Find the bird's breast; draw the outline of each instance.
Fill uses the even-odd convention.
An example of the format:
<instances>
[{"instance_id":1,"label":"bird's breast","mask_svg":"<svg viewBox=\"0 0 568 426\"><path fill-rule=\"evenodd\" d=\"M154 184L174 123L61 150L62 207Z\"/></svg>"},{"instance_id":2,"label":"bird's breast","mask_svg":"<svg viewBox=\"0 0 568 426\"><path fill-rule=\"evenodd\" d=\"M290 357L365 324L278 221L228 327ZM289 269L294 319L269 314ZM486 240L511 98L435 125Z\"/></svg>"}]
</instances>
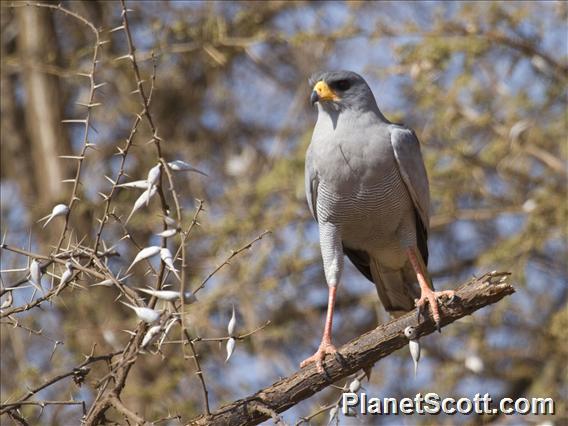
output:
<instances>
[{"instance_id":1,"label":"bird's breast","mask_svg":"<svg viewBox=\"0 0 568 426\"><path fill-rule=\"evenodd\" d=\"M362 179L362 175L342 176L335 175L330 179L320 175L318 190L317 209L318 219L341 225L348 225L355 223L363 226L367 223L374 226L382 221L388 229L398 224L401 212L410 205L410 197L395 164L392 164L389 170L384 170L373 178Z\"/></svg>"},{"instance_id":2,"label":"bird's breast","mask_svg":"<svg viewBox=\"0 0 568 426\"><path fill-rule=\"evenodd\" d=\"M341 226L343 241L353 248L364 248L365 244L375 246L398 242L397 232L402 222L409 223L407 216L413 213L412 201L400 174L390 139L390 132L388 126L375 122L363 123L359 120L339 119L335 126L331 126L329 122L318 118L310 149L311 161L318 181L317 196L317 213L318 221L329 222Z\"/></svg>"},{"instance_id":3,"label":"bird's breast","mask_svg":"<svg viewBox=\"0 0 568 426\"><path fill-rule=\"evenodd\" d=\"M388 252L396 253L400 252L401 231L406 234L415 232L413 227L408 225L413 223L413 217L406 217L413 211L412 202L405 186L397 170L392 169L390 173L384 174L380 180L373 185L354 186L350 189L324 181L319 181L317 205L317 216L319 221L333 223L341 229L341 239L346 246L370 252L379 252L384 249Z\"/></svg>"}]
</instances>

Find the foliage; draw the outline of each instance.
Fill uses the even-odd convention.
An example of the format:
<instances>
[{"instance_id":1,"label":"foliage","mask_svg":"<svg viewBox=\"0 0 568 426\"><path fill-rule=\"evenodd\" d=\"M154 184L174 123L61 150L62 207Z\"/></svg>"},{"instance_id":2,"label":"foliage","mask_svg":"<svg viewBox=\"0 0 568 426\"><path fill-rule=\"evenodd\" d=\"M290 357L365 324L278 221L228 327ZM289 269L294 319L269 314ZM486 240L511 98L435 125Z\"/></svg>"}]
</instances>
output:
<instances>
[{"instance_id":1,"label":"foliage","mask_svg":"<svg viewBox=\"0 0 568 426\"><path fill-rule=\"evenodd\" d=\"M566 355L567 243L566 162L567 4L562 2L369 2L129 2L128 20L143 88L151 97L147 110L138 90L119 2L62 2L62 7L84 17L84 21L58 9L23 5L1 7L1 148L2 232L8 246L47 256L67 247L94 247L106 207L109 214L98 247L120 255L107 257L109 271L123 275L140 248L158 244L166 203L175 216L174 199L179 202L182 230L188 230L202 199L204 207L185 244L184 288L195 289L234 251L268 230L272 232L215 273L198 296L199 302L185 307L185 325L192 338L223 338L234 303L240 330L255 330L270 320L270 325L239 342L232 359L224 365L226 353L218 340L195 342L213 406L239 398L291 372L317 344L327 301L316 230L304 200L303 159L316 115L309 106L307 77L317 69L351 68L367 78L386 117L414 127L422 143L433 198L430 270L438 288L492 269L512 270L517 294L423 342L428 366L414 379L406 351L383 360L375 366L368 393L405 397L425 390L447 395L471 395L491 389L494 397L549 396L558 400L559 417L566 416ZM137 321L129 309L115 302L117 288L91 287L100 279L80 272L75 282L49 303L2 319L2 403L13 401L45 381L83 363L85 354L103 355L124 348ZM188 345L165 344L161 354L141 355L130 372L121 399L125 406L151 421L177 415L187 420L203 412L203 396ZM341 344L387 320L373 288L352 267L339 291L335 335ZM140 192L117 189L108 202L97 193L109 194L112 185L103 177L126 173L121 181L143 179L160 158L185 160L209 175L171 173L174 192L169 191L169 178L163 175L164 199L157 195L122 226ZM94 399L94 384L108 373L106 362L95 362L80 389L72 380L63 380L33 396L36 400ZM2 249L3 303L13 292L13 309L32 300L32 290L5 291L26 276L28 256ZM35 222L59 202L68 203L75 184L60 181L74 178L81 163L76 195L67 233L57 218L44 229ZM82 406L52 405L41 413L43 423L77 424ZM336 399L338 391L328 390L295 407L283 417L291 422ZM137 265L127 287L155 285L156 277ZM95 53L94 82L107 84L94 92L96 107L78 106L90 96L89 77ZM87 134L80 124L61 124L61 120L82 117L90 110ZM38 83L48 91L49 108L39 107ZM20 411L26 419L39 414L38 406L24 406ZM465 367L473 355L483 362L477 372ZM47 270L59 277L65 266L54 262ZM116 410L108 411L107 420L122 421ZM182 339L177 325L168 340ZM84 160L59 158L66 155L83 156ZM127 145L127 156L115 154Z\"/></svg>"}]
</instances>

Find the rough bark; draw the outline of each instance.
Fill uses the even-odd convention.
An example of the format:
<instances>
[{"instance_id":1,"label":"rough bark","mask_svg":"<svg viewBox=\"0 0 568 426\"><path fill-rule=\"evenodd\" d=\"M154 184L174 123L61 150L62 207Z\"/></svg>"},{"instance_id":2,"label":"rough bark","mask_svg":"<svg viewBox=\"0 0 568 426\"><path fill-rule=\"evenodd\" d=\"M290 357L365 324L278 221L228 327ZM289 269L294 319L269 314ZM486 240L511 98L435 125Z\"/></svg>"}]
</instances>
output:
<instances>
[{"instance_id":1,"label":"rough bark","mask_svg":"<svg viewBox=\"0 0 568 426\"><path fill-rule=\"evenodd\" d=\"M255 425L268 419L275 413L279 413L284 411L334 383L362 369L372 366L375 362L408 344L403 332L408 325L415 326L419 337L436 331L435 325L430 316L417 320L416 310L405 315L382 325L348 343L339 349L340 359L328 357L324 365L327 374L319 374L313 365L303 369L288 377L284 378L248 397L224 405L209 415L195 418L188 424L195 425L224 424L222 425ZM514 292L514 288L505 281L508 273L490 273L460 286L456 293L457 297L452 304L441 304L442 326L445 326L483 307L498 301Z\"/></svg>"}]
</instances>

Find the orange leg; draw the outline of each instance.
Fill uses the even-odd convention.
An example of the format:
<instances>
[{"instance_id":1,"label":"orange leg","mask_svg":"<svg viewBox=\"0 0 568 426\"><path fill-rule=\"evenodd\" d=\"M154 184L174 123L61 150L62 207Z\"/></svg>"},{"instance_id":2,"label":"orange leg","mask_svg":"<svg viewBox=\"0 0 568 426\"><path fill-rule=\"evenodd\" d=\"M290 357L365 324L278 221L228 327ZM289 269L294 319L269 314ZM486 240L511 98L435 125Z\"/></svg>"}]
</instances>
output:
<instances>
[{"instance_id":1,"label":"orange leg","mask_svg":"<svg viewBox=\"0 0 568 426\"><path fill-rule=\"evenodd\" d=\"M301 368L315 362L316 364L317 371L321 373L323 372L323 361L327 354L334 354L338 351L331 342L331 338L333 318L334 309L337 287L335 286L329 288L328 303L326 320L324 328L324 331L321 343L315 354L303 361L300 365Z\"/></svg>"},{"instance_id":2,"label":"orange leg","mask_svg":"<svg viewBox=\"0 0 568 426\"><path fill-rule=\"evenodd\" d=\"M427 272L423 261L419 254L417 254L414 248L408 248L407 253L408 257L415 272L421 289L421 297L416 303L420 314L427 302L428 302L434 321L439 332L441 331L440 320L440 316L437 298L445 296L451 299L455 296L455 291L450 290L435 292L431 287L426 278Z\"/></svg>"}]
</instances>

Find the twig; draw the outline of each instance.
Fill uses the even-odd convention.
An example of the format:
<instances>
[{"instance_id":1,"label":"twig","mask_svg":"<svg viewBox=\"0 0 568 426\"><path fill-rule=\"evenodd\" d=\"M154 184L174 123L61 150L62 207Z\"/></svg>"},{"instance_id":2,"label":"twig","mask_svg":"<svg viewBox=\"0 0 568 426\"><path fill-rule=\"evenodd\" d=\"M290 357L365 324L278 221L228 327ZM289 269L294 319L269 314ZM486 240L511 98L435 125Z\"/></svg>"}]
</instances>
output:
<instances>
[{"instance_id":1,"label":"twig","mask_svg":"<svg viewBox=\"0 0 568 426\"><path fill-rule=\"evenodd\" d=\"M15 403L11 403L3 404L2 407L11 408L29 405L34 405L42 407L42 408L48 405L83 405L84 401L71 400L67 401L53 401L45 400L43 401L24 401Z\"/></svg>"},{"instance_id":2,"label":"twig","mask_svg":"<svg viewBox=\"0 0 568 426\"><path fill-rule=\"evenodd\" d=\"M119 399L116 395L111 395L109 399L111 404L114 406L117 411L121 413L137 425L142 425L149 424L144 419L125 406Z\"/></svg>"},{"instance_id":3,"label":"twig","mask_svg":"<svg viewBox=\"0 0 568 426\"><path fill-rule=\"evenodd\" d=\"M95 72L98 61L99 49L102 45L97 28L88 20L79 14L68 9L59 4L39 3L29 3L13 4L9 7L26 7L33 6L51 9L59 11L78 20L89 28L93 33L95 37L95 42L93 48L93 52L90 71L85 73L78 74L88 78L90 82L90 88L87 102L83 104L87 109L87 113L84 119L68 121L66 122L79 122L84 124L84 129L81 153L74 157L77 162L77 168L70 200L68 204L69 209L66 215L63 229L54 252L57 253L63 244L69 228L69 220L71 212L75 202L79 200L77 194L79 186L82 166L87 150L92 145L89 141L89 130L91 127L90 121L92 108L100 105L100 103L94 103L95 91L101 86L96 84L94 80Z\"/></svg>"},{"instance_id":4,"label":"twig","mask_svg":"<svg viewBox=\"0 0 568 426\"><path fill-rule=\"evenodd\" d=\"M220 342L228 340L233 337L236 340L243 340L248 337L262 330L272 323L270 321L266 321L264 324L256 328L249 332L247 332L241 335L235 336L231 336L212 338L205 338L197 337L192 341L197 342Z\"/></svg>"},{"instance_id":5,"label":"twig","mask_svg":"<svg viewBox=\"0 0 568 426\"><path fill-rule=\"evenodd\" d=\"M68 377L75 376L79 374L87 375L89 371L84 369L90 364L104 360L110 360L117 355L122 354L122 350L102 355L97 356L89 355L85 360L85 361L74 368L70 371L53 377L37 387L29 390L24 396L20 397L17 401L10 403L6 403L0 404L0 414L3 414L8 411L19 407L25 401L42 390Z\"/></svg>"},{"instance_id":6,"label":"twig","mask_svg":"<svg viewBox=\"0 0 568 426\"><path fill-rule=\"evenodd\" d=\"M324 406L307 416L301 417L299 419L294 426L298 426L303 423L307 423L313 418L324 412L328 411L336 406L339 407L342 399L341 395L336 401L336 402L332 404L328 404ZM342 391L342 394L347 391L349 386L349 382L342 387L340 387L333 385L332 386ZM354 377L360 381L366 376L368 376L367 372L363 371Z\"/></svg>"},{"instance_id":7,"label":"twig","mask_svg":"<svg viewBox=\"0 0 568 426\"><path fill-rule=\"evenodd\" d=\"M202 391L204 396L204 400L206 416L210 414L210 407L208 395L208 391L203 373L199 359L199 356L192 340L186 328L183 331L186 337L188 343L190 347L194 361L196 369L196 375L197 375L202 387Z\"/></svg>"},{"instance_id":8,"label":"twig","mask_svg":"<svg viewBox=\"0 0 568 426\"><path fill-rule=\"evenodd\" d=\"M251 248L254 244L260 240L266 235L272 232L266 229L264 232L251 241L240 248L236 250L231 251L230 255L207 276L202 282L193 292L195 294L200 291L213 276L220 270L225 266L229 264L232 259L237 256L242 252L246 250Z\"/></svg>"}]
</instances>

